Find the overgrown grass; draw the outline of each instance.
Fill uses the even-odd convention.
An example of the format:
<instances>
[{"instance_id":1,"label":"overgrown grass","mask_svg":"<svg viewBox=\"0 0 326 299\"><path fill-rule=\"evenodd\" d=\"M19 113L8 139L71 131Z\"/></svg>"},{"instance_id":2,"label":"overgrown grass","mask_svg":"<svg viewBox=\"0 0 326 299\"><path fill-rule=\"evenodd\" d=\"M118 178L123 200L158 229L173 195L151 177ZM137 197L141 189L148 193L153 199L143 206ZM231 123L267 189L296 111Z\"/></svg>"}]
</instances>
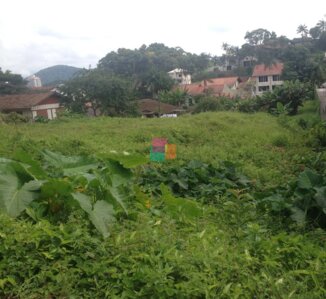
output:
<instances>
[{"instance_id":1,"label":"overgrown grass","mask_svg":"<svg viewBox=\"0 0 326 299\"><path fill-rule=\"evenodd\" d=\"M177 143L178 153L178 159L184 160L195 159L216 164L222 160L228 160L234 162L248 175L252 178L271 183L277 183L292 175L296 163L304 163L311 153L311 149L306 146L303 138L298 138L298 134L285 129L277 122L277 118L264 113L248 114L219 112L221 113L207 113L194 116L186 116L175 119L152 119L104 118L89 119L85 118L70 120L64 122L58 121L47 124L32 124L12 126L5 125L0 128L0 137L2 141L0 147L0 155L10 157L15 150L22 147L28 151L36 151L40 148L47 148L67 154L86 153L106 153L112 150L128 150L148 155L151 139L156 136L164 136L168 138L170 143Z\"/></svg>"},{"instance_id":2,"label":"overgrown grass","mask_svg":"<svg viewBox=\"0 0 326 299\"><path fill-rule=\"evenodd\" d=\"M214 205L203 205L203 216L192 221L176 219L158 209L135 210L117 221L108 239L103 240L81 213L72 214L67 222L59 226L53 225L46 220L34 223L24 218L15 220L0 214L0 297L7 298L326 298L326 275L325 232L320 229L309 231L295 227L291 222L286 224L259 210L252 198L256 194L234 189L227 191L234 196L224 197ZM229 113L220 112L186 116L175 119L143 119L105 118L89 119L85 118L52 122L45 124L0 125L0 156L10 158L20 148L37 158L45 148L65 154L105 154L112 150L137 152L147 156L152 137L167 137L170 143L177 143L178 159L168 163L177 165L183 161L198 160L216 165L225 160L231 161L250 178L252 183L261 189L269 188L289 180L315 157L314 150L308 146L304 138L305 130L299 127L285 128L276 117L262 113L253 114Z\"/></svg>"}]
</instances>

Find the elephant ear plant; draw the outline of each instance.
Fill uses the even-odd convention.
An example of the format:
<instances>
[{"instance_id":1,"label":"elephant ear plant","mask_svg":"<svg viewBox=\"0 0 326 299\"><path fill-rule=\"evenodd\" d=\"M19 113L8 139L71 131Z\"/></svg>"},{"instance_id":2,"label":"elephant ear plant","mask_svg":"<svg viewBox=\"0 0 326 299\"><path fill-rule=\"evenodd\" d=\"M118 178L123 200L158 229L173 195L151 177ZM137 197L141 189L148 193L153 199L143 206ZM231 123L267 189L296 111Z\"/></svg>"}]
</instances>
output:
<instances>
[{"instance_id":1,"label":"elephant ear plant","mask_svg":"<svg viewBox=\"0 0 326 299\"><path fill-rule=\"evenodd\" d=\"M94 157L78 156L66 156L46 150L42 154L44 162L42 166L25 152L19 152L15 154L13 159L0 158L0 211L5 213L12 217L17 217L24 212L36 221L45 218L51 221L63 222L75 209L83 209L87 214L89 219L95 227L106 239L110 234L110 227L115 220L116 213L120 211L128 215L128 201L132 193L132 180L133 174L132 169L146 162L146 158L135 155L113 153L99 159Z\"/></svg>"}]
</instances>

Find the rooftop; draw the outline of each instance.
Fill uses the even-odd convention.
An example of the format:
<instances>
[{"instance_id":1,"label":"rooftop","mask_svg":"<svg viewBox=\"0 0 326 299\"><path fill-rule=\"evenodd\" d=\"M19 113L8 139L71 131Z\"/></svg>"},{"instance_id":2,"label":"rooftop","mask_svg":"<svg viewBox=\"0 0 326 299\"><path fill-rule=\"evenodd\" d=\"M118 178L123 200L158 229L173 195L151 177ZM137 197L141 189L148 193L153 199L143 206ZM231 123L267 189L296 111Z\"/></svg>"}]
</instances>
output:
<instances>
[{"instance_id":1,"label":"rooftop","mask_svg":"<svg viewBox=\"0 0 326 299\"><path fill-rule=\"evenodd\" d=\"M22 94L6 95L0 96L0 110L22 109L29 109L37 105L43 101L44 100L56 94L53 92L45 92L43 93L34 93Z\"/></svg>"},{"instance_id":2,"label":"rooftop","mask_svg":"<svg viewBox=\"0 0 326 299\"><path fill-rule=\"evenodd\" d=\"M254 68L253 73L253 77L263 76L276 75L281 75L284 67L283 63L276 63L269 66L268 66L264 64L256 65Z\"/></svg>"}]
</instances>

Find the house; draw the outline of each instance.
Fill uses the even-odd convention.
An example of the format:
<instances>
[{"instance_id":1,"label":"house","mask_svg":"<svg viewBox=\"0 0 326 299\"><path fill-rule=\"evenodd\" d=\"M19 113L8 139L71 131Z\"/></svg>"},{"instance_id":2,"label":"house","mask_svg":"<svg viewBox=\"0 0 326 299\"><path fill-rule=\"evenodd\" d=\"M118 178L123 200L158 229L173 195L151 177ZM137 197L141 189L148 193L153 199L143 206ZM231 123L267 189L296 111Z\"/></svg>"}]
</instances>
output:
<instances>
[{"instance_id":1,"label":"house","mask_svg":"<svg viewBox=\"0 0 326 299\"><path fill-rule=\"evenodd\" d=\"M241 59L235 57L231 57L223 56L220 59L220 64L215 66L208 70L212 71L216 71L227 72L232 71L240 67L247 68L254 66L258 59L252 56L247 56Z\"/></svg>"},{"instance_id":2,"label":"house","mask_svg":"<svg viewBox=\"0 0 326 299\"><path fill-rule=\"evenodd\" d=\"M236 95L236 91L241 81L240 77L225 77L223 78L215 78L204 80L200 82L178 86L177 88L188 93L189 95L193 96L197 96L203 94L208 94L216 96L227 96L232 97Z\"/></svg>"},{"instance_id":3,"label":"house","mask_svg":"<svg viewBox=\"0 0 326 299\"><path fill-rule=\"evenodd\" d=\"M176 106L151 99L143 99L136 101L137 108L138 106L138 111L141 113L142 117L148 118L157 117L162 117L160 116L169 117L176 116L185 111Z\"/></svg>"},{"instance_id":4,"label":"house","mask_svg":"<svg viewBox=\"0 0 326 299\"><path fill-rule=\"evenodd\" d=\"M177 83L181 85L187 84L191 84L191 75L186 73L186 71L180 68L177 68L173 70L169 72L168 71L168 75Z\"/></svg>"},{"instance_id":5,"label":"house","mask_svg":"<svg viewBox=\"0 0 326 299\"><path fill-rule=\"evenodd\" d=\"M60 102L60 95L54 91L49 91L47 92L30 93L22 94L6 95L0 96L0 112L5 113L15 112L23 115L31 119L35 119L38 115L48 119L55 119L57 116L57 112L62 109Z\"/></svg>"},{"instance_id":6,"label":"house","mask_svg":"<svg viewBox=\"0 0 326 299\"><path fill-rule=\"evenodd\" d=\"M41 79L38 77L34 75L27 77L26 79L28 83L27 84L28 87L33 88L42 87Z\"/></svg>"},{"instance_id":7,"label":"house","mask_svg":"<svg viewBox=\"0 0 326 299\"><path fill-rule=\"evenodd\" d=\"M256 65L254 68L252 77L256 81L255 88L255 93L256 95L260 95L264 92L268 91L272 91L275 87L283 85L283 81L281 79L281 75L284 67L283 63L277 63L269 66L262 64Z\"/></svg>"}]
</instances>

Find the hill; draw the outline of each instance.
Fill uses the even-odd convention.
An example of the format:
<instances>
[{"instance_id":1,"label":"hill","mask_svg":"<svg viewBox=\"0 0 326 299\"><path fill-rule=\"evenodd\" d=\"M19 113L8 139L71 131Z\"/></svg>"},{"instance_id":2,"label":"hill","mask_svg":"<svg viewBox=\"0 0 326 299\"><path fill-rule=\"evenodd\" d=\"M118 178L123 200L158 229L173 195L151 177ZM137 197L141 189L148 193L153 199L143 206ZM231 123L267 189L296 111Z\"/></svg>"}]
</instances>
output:
<instances>
[{"instance_id":1,"label":"hill","mask_svg":"<svg viewBox=\"0 0 326 299\"><path fill-rule=\"evenodd\" d=\"M61 65L58 65L50 67L41 70L34 74L37 76L41 78L42 84L44 86L49 85L53 85L61 83L70 79L78 72L82 69L81 68L73 67L74 66Z\"/></svg>"}]
</instances>

